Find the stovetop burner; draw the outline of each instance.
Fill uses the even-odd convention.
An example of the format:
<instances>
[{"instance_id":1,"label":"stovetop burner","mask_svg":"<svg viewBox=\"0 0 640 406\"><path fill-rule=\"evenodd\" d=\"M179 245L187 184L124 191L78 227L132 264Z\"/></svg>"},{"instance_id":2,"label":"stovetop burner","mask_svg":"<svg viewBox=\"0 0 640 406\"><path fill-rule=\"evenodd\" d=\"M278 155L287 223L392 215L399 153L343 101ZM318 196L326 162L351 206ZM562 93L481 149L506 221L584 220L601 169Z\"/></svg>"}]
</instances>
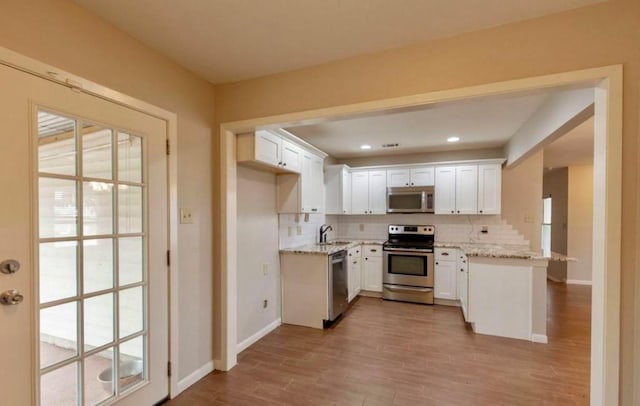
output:
<instances>
[{"instance_id":1,"label":"stovetop burner","mask_svg":"<svg viewBox=\"0 0 640 406\"><path fill-rule=\"evenodd\" d=\"M431 225L389 225L389 231L388 240L383 245L383 249L388 248L386 249L425 250L433 250L435 238L435 227Z\"/></svg>"}]
</instances>

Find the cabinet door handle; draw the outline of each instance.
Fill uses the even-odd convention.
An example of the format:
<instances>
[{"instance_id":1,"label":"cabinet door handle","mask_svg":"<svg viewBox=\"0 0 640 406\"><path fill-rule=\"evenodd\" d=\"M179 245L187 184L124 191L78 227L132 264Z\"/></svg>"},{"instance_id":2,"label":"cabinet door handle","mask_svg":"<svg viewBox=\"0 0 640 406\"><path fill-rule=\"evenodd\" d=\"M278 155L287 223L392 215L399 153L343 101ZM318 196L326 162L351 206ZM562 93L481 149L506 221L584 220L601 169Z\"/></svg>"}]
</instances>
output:
<instances>
[{"instance_id":1,"label":"cabinet door handle","mask_svg":"<svg viewBox=\"0 0 640 406\"><path fill-rule=\"evenodd\" d=\"M408 183L404 184L408 186L410 184Z\"/></svg>"},{"instance_id":2,"label":"cabinet door handle","mask_svg":"<svg viewBox=\"0 0 640 406\"><path fill-rule=\"evenodd\" d=\"M453 209L451 212L452 213L454 213Z\"/></svg>"},{"instance_id":3,"label":"cabinet door handle","mask_svg":"<svg viewBox=\"0 0 640 406\"><path fill-rule=\"evenodd\" d=\"M459 209L457 212L458 213L460 213Z\"/></svg>"},{"instance_id":4,"label":"cabinet door handle","mask_svg":"<svg viewBox=\"0 0 640 406\"><path fill-rule=\"evenodd\" d=\"M483 210L478 211L481 213L483 213Z\"/></svg>"},{"instance_id":5,"label":"cabinet door handle","mask_svg":"<svg viewBox=\"0 0 640 406\"><path fill-rule=\"evenodd\" d=\"M357 264L357 261L354 261L353 263L354 265Z\"/></svg>"},{"instance_id":6,"label":"cabinet door handle","mask_svg":"<svg viewBox=\"0 0 640 406\"><path fill-rule=\"evenodd\" d=\"M315 212L319 210L316 208L312 208L314 209L310 209Z\"/></svg>"},{"instance_id":7,"label":"cabinet door handle","mask_svg":"<svg viewBox=\"0 0 640 406\"><path fill-rule=\"evenodd\" d=\"M435 262L436 265L439 265L439 262Z\"/></svg>"},{"instance_id":8,"label":"cabinet door handle","mask_svg":"<svg viewBox=\"0 0 640 406\"><path fill-rule=\"evenodd\" d=\"M377 252L377 249L370 249L370 252Z\"/></svg>"},{"instance_id":9,"label":"cabinet door handle","mask_svg":"<svg viewBox=\"0 0 640 406\"><path fill-rule=\"evenodd\" d=\"M447 252L442 252L441 255L443 256L447 256L450 254Z\"/></svg>"},{"instance_id":10,"label":"cabinet door handle","mask_svg":"<svg viewBox=\"0 0 640 406\"><path fill-rule=\"evenodd\" d=\"M286 168L287 164L286 161L285 163L284 161L283 166L285 166Z\"/></svg>"}]
</instances>

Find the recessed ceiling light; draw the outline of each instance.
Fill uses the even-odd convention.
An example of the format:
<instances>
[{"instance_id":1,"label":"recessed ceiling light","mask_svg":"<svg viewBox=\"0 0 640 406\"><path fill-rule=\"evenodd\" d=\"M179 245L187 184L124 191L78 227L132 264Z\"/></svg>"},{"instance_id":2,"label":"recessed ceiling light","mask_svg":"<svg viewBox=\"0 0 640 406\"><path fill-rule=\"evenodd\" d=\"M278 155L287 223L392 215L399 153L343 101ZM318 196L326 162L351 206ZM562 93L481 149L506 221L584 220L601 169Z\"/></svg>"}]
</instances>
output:
<instances>
[{"instance_id":1,"label":"recessed ceiling light","mask_svg":"<svg viewBox=\"0 0 640 406\"><path fill-rule=\"evenodd\" d=\"M447 138L447 142L452 143L454 143L460 141L460 138L456 136L452 136L452 137Z\"/></svg>"},{"instance_id":2,"label":"recessed ceiling light","mask_svg":"<svg viewBox=\"0 0 640 406\"><path fill-rule=\"evenodd\" d=\"M372 148L370 145L364 144L365 145L361 145L360 148L360 149L364 150L368 150Z\"/></svg>"}]
</instances>

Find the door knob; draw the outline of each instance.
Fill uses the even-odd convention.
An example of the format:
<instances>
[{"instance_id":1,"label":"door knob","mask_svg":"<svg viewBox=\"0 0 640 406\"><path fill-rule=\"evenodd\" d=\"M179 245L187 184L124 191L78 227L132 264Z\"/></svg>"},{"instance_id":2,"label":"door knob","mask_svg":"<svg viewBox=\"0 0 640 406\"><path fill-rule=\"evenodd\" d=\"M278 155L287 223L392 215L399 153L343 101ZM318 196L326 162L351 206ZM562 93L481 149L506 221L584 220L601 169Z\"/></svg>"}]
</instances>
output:
<instances>
[{"instance_id":1,"label":"door knob","mask_svg":"<svg viewBox=\"0 0 640 406\"><path fill-rule=\"evenodd\" d=\"M0 304L5 305L15 305L19 304L24 300L24 296L19 292L16 290L8 290L6 291L1 293L0 296Z\"/></svg>"},{"instance_id":2,"label":"door knob","mask_svg":"<svg viewBox=\"0 0 640 406\"><path fill-rule=\"evenodd\" d=\"M16 260L10 259L4 261L0 263L0 271L4 274L12 274L17 272L20 268L20 263Z\"/></svg>"}]
</instances>

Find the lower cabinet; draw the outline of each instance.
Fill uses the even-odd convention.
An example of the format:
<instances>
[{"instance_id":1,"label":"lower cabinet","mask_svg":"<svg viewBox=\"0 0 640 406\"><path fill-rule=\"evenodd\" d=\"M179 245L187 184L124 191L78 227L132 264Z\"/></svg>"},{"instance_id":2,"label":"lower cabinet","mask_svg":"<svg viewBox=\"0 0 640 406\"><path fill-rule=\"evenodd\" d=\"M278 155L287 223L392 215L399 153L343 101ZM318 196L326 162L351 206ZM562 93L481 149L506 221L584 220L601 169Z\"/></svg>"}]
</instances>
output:
<instances>
[{"instance_id":1,"label":"lower cabinet","mask_svg":"<svg viewBox=\"0 0 640 406\"><path fill-rule=\"evenodd\" d=\"M459 252L457 263L457 267L456 271L457 277L457 283L458 295L463 314L465 321L469 322L469 309L468 302L469 304L468 295L469 290L468 263L467 257L463 252Z\"/></svg>"},{"instance_id":2,"label":"lower cabinet","mask_svg":"<svg viewBox=\"0 0 640 406\"><path fill-rule=\"evenodd\" d=\"M441 299L456 300L458 299L457 276L457 262L458 250L454 249L435 249L435 267L434 290L434 298Z\"/></svg>"},{"instance_id":3,"label":"lower cabinet","mask_svg":"<svg viewBox=\"0 0 640 406\"><path fill-rule=\"evenodd\" d=\"M382 247L379 245L364 245L362 255L362 289L364 290L376 292L382 292L383 288L383 284Z\"/></svg>"},{"instance_id":4,"label":"lower cabinet","mask_svg":"<svg viewBox=\"0 0 640 406\"><path fill-rule=\"evenodd\" d=\"M361 246L357 246L352 248L348 250L348 301L350 302L357 296L361 289Z\"/></svg>"}]
</instances>

